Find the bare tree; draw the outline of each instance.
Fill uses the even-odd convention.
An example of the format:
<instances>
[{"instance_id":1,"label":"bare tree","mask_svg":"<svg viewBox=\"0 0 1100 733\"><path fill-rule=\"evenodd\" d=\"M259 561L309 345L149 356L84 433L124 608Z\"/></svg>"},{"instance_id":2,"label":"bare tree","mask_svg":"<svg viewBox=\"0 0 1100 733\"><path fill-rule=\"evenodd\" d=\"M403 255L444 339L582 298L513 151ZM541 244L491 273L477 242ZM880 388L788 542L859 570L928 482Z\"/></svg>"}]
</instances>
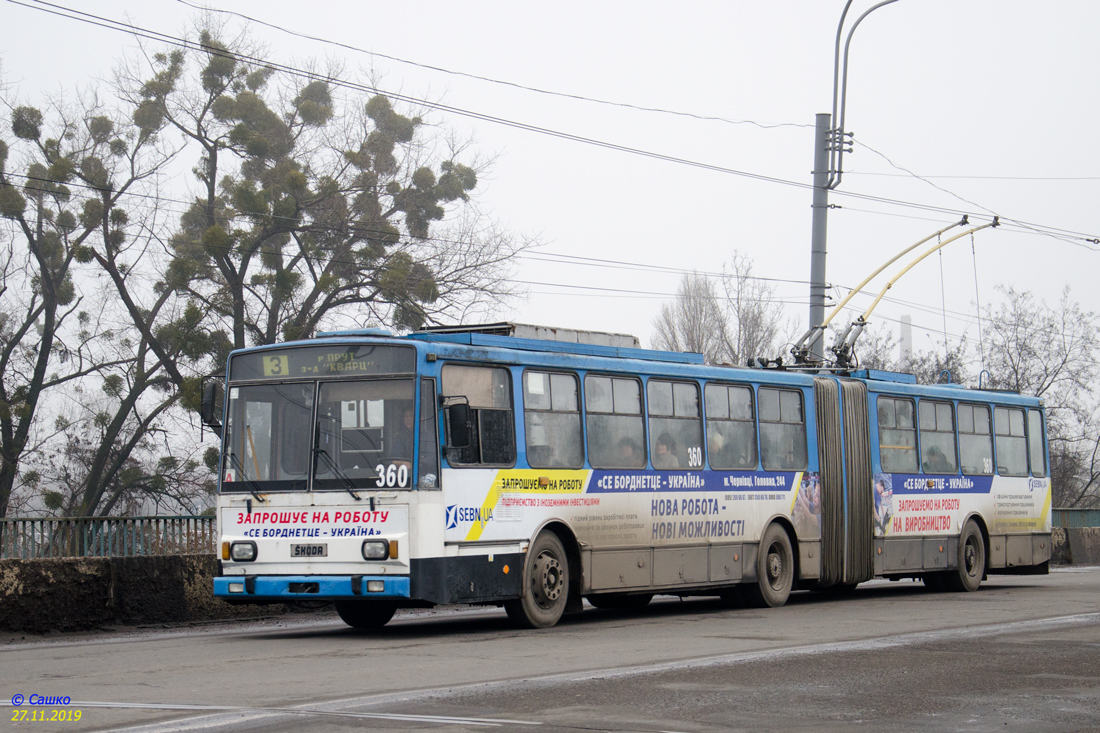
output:
<instances>
[{"instance_id":1,"label":"bare tree","mask_svg":"<svg viewBox=\"0 0 1100 733\"><path fill-rule=\"evenodd\" d=\"M773 355L779 343L783 318L783 305L776 300L774 285L752 274L752 260L748 256L735 251L722 282L725 291L728 328L726 332L728 340L726 348L731 363L738 363L754 357Z\"/></svg>"},{"instance_id":2,"label":"bare tree","mask_svg":"<svg viewBox=\"0 0 1100 733\"><path fill-rule=\"evenodd\" d=\"M729 268L721 277L722 295L712 279L696 272L682 277L674 302L663 304L654 324L653 348L675 351L702 353L707 363L739 363L748 358L773 354L779 339L783 315L782 306L775 299L774 286L752 275L752 262L747 256L735 253Z\"/></svg>"},{"instance_id":3,"label":"bare tree","mask_svg":"<svg viewBox=\"0 0 1100 733\"><path fill-rule=\"evenodd\" d=\"M117 134L112 120L102 112L94 95L77 115L61 105L51 105L49 119L37 108L21 105L12 109L10 130L15 147L0 139L0 215L9 221L10 255L3 264L5 321L0 334L0 517L4 516L24 452L48 390L98 372L114 364L90 359L89 344L97 338L71 322L86 320L74 276L78 261L88 259L81 254L100 231L101 219L123 210L116 207L126 192L150 173L139 163L151 138L130 138ZM90 212L89 205L102 207L102 216Z\"/></svg>"},{"instance_id":4,"label":"bare tree","mask_svg":"<svg viewBox=\"0 0 1100 733\"><path fill-rule=\"evenodd\" d=\"M1099 396L1093 391L1099 374L1097 361L1100 339L1097 335L1098 318L1095 313L1083 310L1066 287L1057 306L1052 307L1029 292L1001 287L1002 303L987 313L988 322L985 367L991 374L989 385L1043 398L1046 409L1054 506L1087 506L1099 503L1100 475L1097 435L1100 424Z\"/></svg>"},{"instance_id":5,"label":"bare tree","mask_svg":"<svg viewBox=\"0 0 1100 733\"><path fill-rule=\"evenodd\" d=\"M1086 398L1098 375L1097 355L1100 339L1097 334L1097 317L1095 313L1083 311L1079 303L1072 299L1069 288L1064 289L1057 307L1052 308L1029 292L1016 290L1010 287L998 287L1003 299L996 310L990 309L987 313L988 325L985 363L994 386L1044 398L1049 409L1076 411L1086 408Z\"/></svg>"},{"instance_id":6,"label":"bare tree","mask_svg":"<svg viewBox=\"0 0 1100 733\"><path fill-rule=\"evenodd\" d=\"M854 352L857 357L857 364L859 368L887 371L900 371L900 359L897 353L899 348L898 342L890 328L874 325L870 325L864 329L855 345ZM830 338L834 342L840 331L830 324Z\"/></svg>"},{"instance_id":7,"label":"bare tree","mask_svg":"<svg viewBox=\"0 0 1100 733\"><path fill-rule=\"evenodd\" d=\"M732 340L729 335L726 315L714 283L706 277L696 273L683 276L678 287L676 299L671 303L663 304L654 323L655 333L653 342L654 348L671 351L702 353L707 363L714 364L730 361L729 346Z\"/></svg>"}]
</instances>

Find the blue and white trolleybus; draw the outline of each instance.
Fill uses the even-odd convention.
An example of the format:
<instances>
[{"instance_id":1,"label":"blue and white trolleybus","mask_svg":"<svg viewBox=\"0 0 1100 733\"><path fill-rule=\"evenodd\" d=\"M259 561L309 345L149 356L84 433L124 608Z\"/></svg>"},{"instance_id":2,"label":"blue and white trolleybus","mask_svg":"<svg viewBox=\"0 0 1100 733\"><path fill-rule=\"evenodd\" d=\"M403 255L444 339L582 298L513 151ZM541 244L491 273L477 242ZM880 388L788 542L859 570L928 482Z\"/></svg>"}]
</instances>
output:
<instances>
[{"instance_id":1,"label":"blue and white trolleybus","mask_svg":"<svg viewBox=\"0 0 1100 733\"><path fill-rule=\"evenodd\" d=\"M331 600L346 623L363 628L383 626L398 608L454 604L499 604L520 626L547 627L582 607L582 598L599 607L640 608L656 594L716 596L758 606L782 606L793 589L847 588L876 577L918 578L933 589L973 591L988 573L1045 573L1050 559L1051 499L1043 403L1038 399L953 385L921 386L909 375L863 371L758 369L703 365L701 355L644 350L614 335L527 329L502 325L421 331L400 338L375 330L324 334L315 339L234 351L229 360L220 416L215 388L204 391L204 420L223 425L217 512L222 560L214 594L235 604Z\"/></svg>"}]
</instances>

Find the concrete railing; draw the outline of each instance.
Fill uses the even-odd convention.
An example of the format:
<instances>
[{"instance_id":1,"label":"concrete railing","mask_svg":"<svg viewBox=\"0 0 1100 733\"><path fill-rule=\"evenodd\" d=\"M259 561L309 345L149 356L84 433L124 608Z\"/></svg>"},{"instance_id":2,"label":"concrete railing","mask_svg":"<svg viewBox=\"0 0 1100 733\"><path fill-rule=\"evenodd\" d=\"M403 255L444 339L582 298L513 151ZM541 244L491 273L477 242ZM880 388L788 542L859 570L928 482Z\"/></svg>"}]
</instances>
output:
<instances>
[{"instance_id":1,"label":"concrete railing","mask_svg":"<svg viewBox=\"0 0 1100 733\"><path fill-rule=\"evenodd\" d=\"M214 516L175 516L63 518L16 518L0 520L0 559L27 559L73 557L122 557L214 553L216 543L216 529Z\"/></svg>"}]
</instances>

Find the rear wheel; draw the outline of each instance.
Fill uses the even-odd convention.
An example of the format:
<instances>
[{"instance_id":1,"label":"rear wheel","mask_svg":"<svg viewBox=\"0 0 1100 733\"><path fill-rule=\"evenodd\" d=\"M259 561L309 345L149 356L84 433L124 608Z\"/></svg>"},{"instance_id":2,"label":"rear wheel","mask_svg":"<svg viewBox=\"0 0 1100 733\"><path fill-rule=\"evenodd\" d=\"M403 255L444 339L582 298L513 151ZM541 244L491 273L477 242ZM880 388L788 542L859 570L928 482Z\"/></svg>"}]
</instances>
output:
<instances>
[{"instance_id":1,"label":"rear wheel","mask_svg":"<svg viewBox=\"0 0 1100 733\"><path fill-rule=\"evenodd\" d=\"M520 599L505 601L505 608L512 621L521 627L532 628L547 628L555 625L563 614L568 599L569 579L568 559L563 545L555 533L544 531L538 535L528 550L524 570L522 595Z\"/></svg>"},{"instance_id":2,"label":"rear wheel","mask_svg":"<svg viewBox=\"0 0 1100 733\"><path fill-rule=\"evenodd\" d=\"M349 626L360 629L377 629L383 627L394 615L396 608L394 604L379 602L351 601L336 601L335 606L341 619Z\"/></svg>"},{"instance_id":3,"label":"rear wheel","mask_svg":"<svg viewBox=\"0 0 1100 733\"><path fill-rule=\"evenodd\" d=\"M747 604L758 608L783 606L786 602L793 586L794 566L792 547L787 533L780 525L773 523L766 528L760 544L756 561L757 583L744 586L743 594Z\"/></svg>"},{"instance_id":4,"label":"rear wheel","mask_svg":"<svg viewBox=\"0 0 1100 733\"><path fill-rule=\"evenodd\" d=\"M976 523L972 520L968 520L964 526L959 538L958 562L955 571L947 574L945 578L947 589L959 592L970 592L978 590L985 573L986 562L984 538Z\"/></svg>"},{"instance_id":5,"label":"rear wheel","mask_svg":"<svg viewBox=\"0 0 1100 733\"><path fill-rule=\"evenodd\" d=\"M653 594L631 595L616 593L590 596L587 599L591 605L599 609L610 610L637 611L646 607L653 598Z\"/></svg>"}]
</instances>

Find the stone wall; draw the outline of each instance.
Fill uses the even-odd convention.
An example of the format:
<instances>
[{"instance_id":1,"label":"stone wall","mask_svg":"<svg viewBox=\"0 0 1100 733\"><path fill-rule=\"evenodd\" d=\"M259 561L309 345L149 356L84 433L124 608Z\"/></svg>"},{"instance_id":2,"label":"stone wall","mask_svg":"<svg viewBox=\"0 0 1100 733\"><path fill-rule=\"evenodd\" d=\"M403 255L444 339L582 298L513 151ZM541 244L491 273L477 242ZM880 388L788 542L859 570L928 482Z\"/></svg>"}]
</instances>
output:
<instances>
[{"instance_id":1,"label":"stone wall","mask_svg":"<svg viewBox=\"0 0 1100 733\"><path fill-rule=\"evenodd\" d=\"M1100 528L1055 528L1052 535L1052 550L1056 554L1051 558L1055 563L1062 564L1087 565L1100 565Z\"/></svg>"},{"instance_id":2,"label":"stone wall","mask_svg":"<svg viewBox=\"0 0 1100 733\"><path fill-rule=\"evenodd\" d=\"M133 625L270 615L287 611L284 605L256 606L233 606L212 597L212 580L217 571L217 562L214 556L206 554L115 558L70 558L19 560L0 560L0 629L31 632L87 630L114 623Z\"/></svg>"}]
</instances>

